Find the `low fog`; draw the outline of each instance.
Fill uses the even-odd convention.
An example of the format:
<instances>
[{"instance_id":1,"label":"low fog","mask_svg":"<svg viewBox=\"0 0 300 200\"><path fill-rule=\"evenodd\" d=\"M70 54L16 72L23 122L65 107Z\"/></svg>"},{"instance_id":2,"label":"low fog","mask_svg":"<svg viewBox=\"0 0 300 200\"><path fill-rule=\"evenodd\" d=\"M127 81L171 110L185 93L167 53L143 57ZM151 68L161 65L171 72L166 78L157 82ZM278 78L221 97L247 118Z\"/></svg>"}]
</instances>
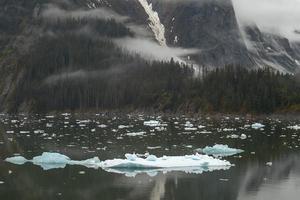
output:
<instances>
[{"instance_id":1,"label":"low fog","mask_svg":"<svg viewBox=\"0 0 300 200\"><path fill-rule=\"evenodd\" d=\"M93 9L87 10L89 9L66 10L61 8L56 5L52 4L48 4L45 8L41 14L41 18L42 17L49 20L53 19L53 20L70 18L74 18L78 19L83 18L90 18L103 19L110 20L108 19L113 19L120 22L124 21L128 18L126 16L122 16L109 9L101 8Z\"/></svg>"}]
</instances>

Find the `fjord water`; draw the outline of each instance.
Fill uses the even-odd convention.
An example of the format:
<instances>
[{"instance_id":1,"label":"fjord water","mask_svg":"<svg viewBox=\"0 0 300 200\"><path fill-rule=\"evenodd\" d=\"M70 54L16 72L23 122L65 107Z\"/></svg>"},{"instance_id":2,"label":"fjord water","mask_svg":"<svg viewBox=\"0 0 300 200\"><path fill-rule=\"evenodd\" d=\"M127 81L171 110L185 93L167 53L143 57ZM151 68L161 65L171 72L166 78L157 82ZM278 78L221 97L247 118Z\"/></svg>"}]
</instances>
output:
<instances>
[{"instance_id":1,"label":"fjord water","mask_svg":"<svg viewBox=\"0 0 300 200\"><path fill-rule=\"evenodd\" d=\"M297 199L300 194L300 130L293 126L300 124L300 119L291 118L273 118L217 117L203 117L191 118L183 116L177 116L117 115L64 115L49 116L2 115L0 125L0 199L18 200L23 199L29 200L40 199L92 200L143 199L188 199L241 200L248 199L255 200ZM158 156L169 155L180 155L193 154L196 149L215 144L226 144L233 148L244 149L243 153L237 155L223 158L235 165L226 170L220 170L200 173L170 172L144 173L129 177L123 174L107 172L101 169L91 169L80 166L68 166L64 168L45 170L38 166L27 163L23 165L15 165L5 162L5 158L17 155L21 155L28 158L39 155L43 152L57 152L68 156L73 159L80 160L98 156L101 160L117 158L123 158L125 153L136 153L143 154L147 152ZM261 123L266 127L255 129L250 126L255 123ZM158 124L151 126L143 123L150 120L156 120Z\"/></svg>"}]
</instances>

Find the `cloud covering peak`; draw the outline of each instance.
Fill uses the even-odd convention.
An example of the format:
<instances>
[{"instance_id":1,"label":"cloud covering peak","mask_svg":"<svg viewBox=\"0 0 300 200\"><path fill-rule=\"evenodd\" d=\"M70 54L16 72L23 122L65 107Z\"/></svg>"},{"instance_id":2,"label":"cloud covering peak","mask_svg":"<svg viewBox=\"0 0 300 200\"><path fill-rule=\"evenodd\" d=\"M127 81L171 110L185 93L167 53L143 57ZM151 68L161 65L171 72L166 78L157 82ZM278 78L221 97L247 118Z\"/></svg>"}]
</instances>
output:
<instances>
[{"instance_id":1,"label":"cloud covering peak","mask_svg":"<svg viewBox=\"0 0 300 200\"><path fill-rule=\"evenodd\" d=\"M300 29L300 0L232 0L234 5L239 22L243 25L254 23L263 31L267 32L276 33L295 41L300 41L300 35L295 31Z\"/></svg>"}]
</instances>

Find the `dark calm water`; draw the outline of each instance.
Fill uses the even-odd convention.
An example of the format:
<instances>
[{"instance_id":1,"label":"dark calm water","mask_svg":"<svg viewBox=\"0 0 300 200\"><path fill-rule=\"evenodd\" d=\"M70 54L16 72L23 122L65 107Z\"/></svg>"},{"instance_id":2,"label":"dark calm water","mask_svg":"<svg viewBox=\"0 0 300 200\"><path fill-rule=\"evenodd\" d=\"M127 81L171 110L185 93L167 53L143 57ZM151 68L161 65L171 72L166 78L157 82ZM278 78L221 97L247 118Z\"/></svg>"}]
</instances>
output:
<instances>
[{"instance_id":1,"label":"dark calm water","mask_svg":"<svg viewBox=\"0 0 300 200\"><path fill-rule=\"evenodd\" d=\"M0 121L0 200L40 199L93 200L149 199L154 200L160 199L197 200L233 200L237 199L266 200L299 199L300 193L300 130L286 128L300 123L299 119L280 119L273 118L251 119L230 117L212 118L202 118L138 116L107 116L101 115L81 116L77 115L67 116L60 115L54 116L10 116L2 115ZM182 172L175 172L151 174L143 173L130 178L122 174L109 173L101 169L96 170L78 166L67 166L63 169L56 169L45 171L40 167L28 163L24 165L15 165L2 161L6 158L16 155L20 155L30 158L39 155L43 152L58 152L66 155L74 159L85 159L97 156L101 159L123 158L125 153L142 153L149 152L158 156L167 155L180 155L193 154L195 149L215 144L226 144L232 147L242 149L246 151L239 155L225 158L236 165L227 170L216 171L199 174L189 174ZM151 119L159 120L161 124L158 128L144 126L143 122ZM264 124L265 128L256 130L248 126L256 122ZM205 126L194 130L185 130L188 120L194 127ZM133 132L147 132L142 136L128 136L127 134ZM236 138L242 134L247 135L247 139ZM272 166L265 165L268 162L272 162Z\"/></svg>"}]
</instances>

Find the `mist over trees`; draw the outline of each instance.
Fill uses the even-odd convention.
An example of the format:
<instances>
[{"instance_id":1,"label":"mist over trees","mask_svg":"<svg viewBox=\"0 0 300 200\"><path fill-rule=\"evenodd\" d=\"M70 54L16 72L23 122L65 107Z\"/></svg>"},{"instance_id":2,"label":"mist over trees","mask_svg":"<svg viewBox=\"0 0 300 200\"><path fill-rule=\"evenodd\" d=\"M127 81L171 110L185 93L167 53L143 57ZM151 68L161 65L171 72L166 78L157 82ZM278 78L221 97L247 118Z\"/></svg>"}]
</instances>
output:
<instances>
[{"instance_id":1,"label":"mist over trees","mask_svg":"<svg viewBox=\"0 0 300 200\"><path fill-rule=\"evenodd\" d=\"M68 110L151 110L175 112L179 111L192 112L241 112L268 113L286 109L299 110L300 100L300 87L294 76L277 73L267 69L250 71L240 66L229 66L211 71L203 70L203 75L197 78L193 76L194 72L191 67L177 63L172 60L168 62L146 61L139 55L132 55L121 49L108 39L93 39L85 35L71 34L60 34L55 37L41 37L32 52L22 58L18 62L19 69L26 69L11 101L10 111L14 112L21 108L37 112L44 112Z\"/></svg>"},{"instance_id":2,"label":"mist over trees","mask_svg":"<svg viewBox=\"0 0 300 200\"><path fill-rule=\"evenodd\" d=\"M27 112L75 111L128 110L148 110L174 112L182 111L187 112L221 112L238 113L242 112L261 113L269 113L277 111L300 111L300 85L294 76L277 73L267 69L250 71L241 66L230 66L208 71L204 66L201 77L195 78L193 68L176 62L172 59L168 61L149 61L142 56L121 48L115 43L114 39L129 37L134 37L134 33L123 24L113 19L82 18L72 18L48 20L37 18L32 19L30 31L34 32L35 39L28 51L22 52L21 56L12 58L12 62L15 67L15 72L11 80L15 80L6 101L6 110L10 112ZM15 24L6 31L12 34L16 33L29 18L25 18L7 19L0 22L0 30L4 30L5 24L12 20ZM7 42L4 38L1 43ZM1 55L5 58L2 50Z\"/></svg>"}]
</instances>

